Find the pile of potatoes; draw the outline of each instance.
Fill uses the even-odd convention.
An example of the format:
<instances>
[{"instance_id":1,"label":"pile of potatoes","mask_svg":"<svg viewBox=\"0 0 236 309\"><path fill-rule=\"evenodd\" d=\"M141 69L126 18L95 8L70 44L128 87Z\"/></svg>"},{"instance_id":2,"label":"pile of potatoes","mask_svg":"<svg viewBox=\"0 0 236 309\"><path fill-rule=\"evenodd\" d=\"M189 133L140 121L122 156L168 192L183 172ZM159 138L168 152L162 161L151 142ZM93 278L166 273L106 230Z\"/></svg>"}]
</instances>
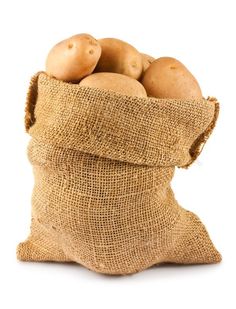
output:
<instances>
[{"instance_id":1,"label":"pile of potatoes","mask_svg":"<svg viewBox=\"0 0 236 309\"><path fill-rule=\"evenodd\" d=\"M141 53L131 45L118 39L112 38L106 38L97 40L88 34L78 34L60 42L51 49L46 60L46 73L54 78L68 82L77 83L82 86L111 90L121 94L139 97L147 97L181 99L197 99L202 98L201 90L196 79L180 61L170 57L163 57L156 59L148 55Z\"/></svg>"}]
</instances>

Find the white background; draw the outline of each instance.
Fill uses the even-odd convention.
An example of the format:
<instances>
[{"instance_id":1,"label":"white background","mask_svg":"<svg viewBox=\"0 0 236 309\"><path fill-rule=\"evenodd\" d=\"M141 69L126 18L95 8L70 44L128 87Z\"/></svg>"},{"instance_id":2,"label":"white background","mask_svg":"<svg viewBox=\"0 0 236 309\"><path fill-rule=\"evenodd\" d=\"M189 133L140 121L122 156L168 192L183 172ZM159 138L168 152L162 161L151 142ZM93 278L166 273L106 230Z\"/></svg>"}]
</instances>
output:
<instances>
[{"instance_id":1,"label":"white background","mask_svg":"<svg viewBox=\"0 0 236 309\"><path fill-rule=\"evenodd\" d=\"M79 1L12 1L8 0L0 3L0 96L1 110L0 115L1 149L0 154L1 170L0 202L0 308L41 308L179 308L235 308L236 304L235 297L236 253L235 246L236 204L235 193L235 128L236 99L235 95L236 81L235 77L236 65L235 33L236 27L234 1L147 1ZM23 263L16 260L15 251L17 243L28 237L30 220L30 203L33 180L31 167L26 156L26 149L29 138L24 130L24 103L30 77L37 71L44 69L44 61L49 49L58 41L80 32L87 32L97 38L106 37L116 37L129 42L141 51L157 57L164 56L172 56L182 61L198 79L205 96L216 96L221 104L221 113L216 129L210 138L197 162L188 170L176 170L173 186L177 199L182 206L198 214L207 228L214 243L223 256L222 263L215 265L193 266L158 266L131 276L116 277L100 275L74 264L67 265L48 263Z\"/></svg>"}]
</instances>

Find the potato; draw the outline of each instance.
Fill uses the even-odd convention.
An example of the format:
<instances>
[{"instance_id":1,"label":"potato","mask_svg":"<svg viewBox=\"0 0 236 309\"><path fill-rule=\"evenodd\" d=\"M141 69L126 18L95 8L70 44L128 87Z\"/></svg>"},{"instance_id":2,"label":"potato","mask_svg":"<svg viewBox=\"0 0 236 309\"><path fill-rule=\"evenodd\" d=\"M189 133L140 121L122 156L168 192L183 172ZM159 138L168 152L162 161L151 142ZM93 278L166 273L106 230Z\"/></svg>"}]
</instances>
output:
<instances>
[{"instance_id":1,"label":"potato","mask_svg":"<svg viewBox=\"0 0 236 309\"><path fill-rule=\"evenodd\" d=\"M94 88L98 88L115 91L115 92L126 95L131 96L143 97L147 97L146 91L145 90L141 83L134 79L125 75L114 73L102 72L104 73L95 73L88 76L83 79L79 84L81 86L91 87Z\"/></svg>"},{"instance_id":2,"label":"potato","mask_svg":"<svg viewBox=\"0 0 236 309\"><path fill-rule=\"evenodd\" d=\"M102 53L95 71L98 72L109 72L118 73L126 75L135 79L139 78L142 72L142 57L138 51L134 47L127 43L118 39L112 38L106 38L98 40L102 48Z\"/></svg>"},{"instance_id":3,"label":"potato","mask_svg":"<svg viewBox=\"0 0 236 309\"><path fill-rule=\"evenodd\" d=\"M156 59L151 56L147 54L141 53L142 59L143 68L142 71L144 73L150 65L150 64Z\"/></svg>"},{"instance_id":4,"label":"potato","mask_svg":"<svg viewBox=\"0 0 236 309\"><path fill-rule=\"evenodd\" d=\"M162 57L155 60L149 67L145 72L143 77L142 82L147 92L148 96L159 98L165 98L188 99L202 98L201 90L197 81L194 77L183 64L179 61L173 58L169 57Z\"/></svg>"},{"instance_id":5,"label":"potato","mask_svg":"<svg viewBox=\"0 0 236 309\"><path fill-rule=\"evenodd\" d=\"M101 47L96 39L94 39L91 35L87 34L79 34L71 37L60 42L53 47L50 51L47 58L46 63L46 70L47 74L61 80L69 82L77 82L87 75L91 74L96 66L101 54Z\"/></svg>"}]
</instances>

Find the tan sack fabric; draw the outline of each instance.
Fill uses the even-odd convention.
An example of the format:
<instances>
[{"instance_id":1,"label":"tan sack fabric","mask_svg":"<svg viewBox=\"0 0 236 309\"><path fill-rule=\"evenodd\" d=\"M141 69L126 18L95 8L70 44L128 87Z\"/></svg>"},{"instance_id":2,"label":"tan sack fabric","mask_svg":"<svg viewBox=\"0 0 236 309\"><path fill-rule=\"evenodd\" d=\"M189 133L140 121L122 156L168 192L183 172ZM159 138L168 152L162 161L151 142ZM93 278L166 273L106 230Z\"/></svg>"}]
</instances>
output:
<instances>
[{"instance_id":1,"label":"tan sack fabric","mask_svg":"<svg viewBox=\"0 0 236 309\"><path fill-rule=\"evenodd\" d=\"M187 264L219 262L222 258L212 243L204 226L195 214L182 208L177 202L170 185L176 167L187 167L196 159L213 128L218 114L219 107L216 99L180 100L130 97L103 90L89 88L56 80L41 72L32 78L27 99L25 122L26 128L31 137L28 149L28 157L33 167L35 182L32 197L32 212L31 233L26 241L18 245L17 256L19 260L30 261L74 261L94 271L109 274L127 274L141 271L157 263L168 262Z\"/></svg>"}]
</instances>

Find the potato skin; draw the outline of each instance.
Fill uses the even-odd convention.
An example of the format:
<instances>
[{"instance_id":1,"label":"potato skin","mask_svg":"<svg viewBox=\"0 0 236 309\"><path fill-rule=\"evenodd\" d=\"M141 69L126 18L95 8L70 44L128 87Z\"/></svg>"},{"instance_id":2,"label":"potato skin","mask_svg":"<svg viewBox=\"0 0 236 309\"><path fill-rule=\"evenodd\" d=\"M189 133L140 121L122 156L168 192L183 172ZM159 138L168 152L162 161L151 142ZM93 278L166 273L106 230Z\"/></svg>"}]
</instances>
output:
<instances>
[{"instance_id":1,"label":"potato skin","mask_svg":"<svg viewBox=\"0 0 236 309\"><path fill-rule=\"evenodd\" d=\"M97 88L115 91L115 92L126 95L130 96L143 97L147 97L146 91L141 83L134 79L125 75L120 74L116 73L104 72L100 72L102 73L95 73L88 76L81 80L79 84L80 86L84 86L93 88Z\"/></svg>"},{"instance_id":2,"label":"potato skin","mask_svg":"<svg viewBox=\"0 0 236 309\"><path fill-rule=\"evenodd\" d=\"M79 34L71 37L60 42L53 47L50 51L47 57L46 64L46 73L49 75L61 80L69 82L77 82L87 75L91 74L96 66L101 54L101 47L98 42L95 38L88 34Z\"/></svg>"},{"instance_id":3,"label":"potato skin","mask_svg":"<svg viewBox=\"0 0 236 309\"><path fill-rule=\"evenodd\" d=\"M149 67L145 72L142 79L142 83L147 91L148 96L159 98L186 99L197 99L202 98L202 93L198 83L195 78L181 62L174 58L168 57L162 57L155 60Z\"/></svg>"},{"instance_id":4,"label":"potato skin","mask_svg":"<svg viewBox=\"0 0 236 309\"><path fill-rule=\"evenodd\" d=\"M142 59L143 68L142 70L143 74L154 60L155 62L155 58L147 54L141 53Z\"/></svg>"},{"instance_id":5,"label":"potato skin","mask_svg":"<svg viewBox=\"0 0 236 309\"><path fill-rule=\"evenodd\" d=\"M95 70L97 72L110 72L122 74L126 75L135 79L139 79L141 75L142 71L142 56L134 47L127 43L121 40L113 38L106 38L98 40L100 45L102 49L102 53L97 66Z\"/></svg>"}]
</instances>

